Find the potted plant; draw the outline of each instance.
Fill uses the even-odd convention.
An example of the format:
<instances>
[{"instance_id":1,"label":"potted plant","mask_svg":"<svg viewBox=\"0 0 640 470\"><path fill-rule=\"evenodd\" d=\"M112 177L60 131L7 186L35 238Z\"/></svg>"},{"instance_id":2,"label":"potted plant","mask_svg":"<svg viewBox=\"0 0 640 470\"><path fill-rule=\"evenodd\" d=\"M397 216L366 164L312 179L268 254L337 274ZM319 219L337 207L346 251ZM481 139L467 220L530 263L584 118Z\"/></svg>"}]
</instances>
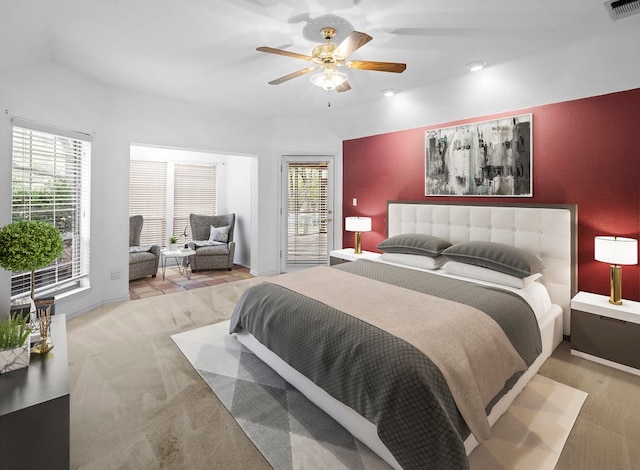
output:
<instances>
[{"instance_id":1,"label":"potted plant","mask_svg":"<svg viewBox=\"0 0 640 470\"><path fill-rule=\"evenodd\" d=\"M28 317L9 317L0 320L0 374L26 367L29 365L30 353L30 342L27 340L32 330L27 324Z\"/></svg>"},{"instance_id":2,"label":"potted plant","mask_svg":"<svg viewBox=\"0 0 640 470\"><path fill-rule=\"evenodd\" d=\"M47 331L42 329L44 324L48 328L50 312L53 308L53 298L45 301L35 299L35 271L49 265L63 253L64 246L60 231L52 224L40 221L23 220L9 224L0 229L0 267L15 272L30 272L30 281L31 286L30 295L38 311L38 316L42 317L39 309L42 309L47 318L43 321L40 317L40 328L42 348L48 350L44 343L47 338Z\"/></svg>"},{"instance_id":3,"label":"potted plant","mask_svg":"<svg viewBox=\"0 0 640 470\"><path fill-rule=\"evenodd\" d=\"M177 237L175 236L171 236L169 239L169 245L168 249L169 251L173 251L177 250Z\"/></svg>"},{"instance_id":4,"label":"potted plant","mask_svg":"<svg viewBox=\"0 0 640 470\"><path fill-rule=\"evenodd\" d=\"M63 253L64 246L60 231L53 225L45 222L25 220L9 224L0 229L0 267L15 272L31 272L31 298L35 300L34 290L35 286L35 271L49 265Z\"/></svg>"}]
</instances>

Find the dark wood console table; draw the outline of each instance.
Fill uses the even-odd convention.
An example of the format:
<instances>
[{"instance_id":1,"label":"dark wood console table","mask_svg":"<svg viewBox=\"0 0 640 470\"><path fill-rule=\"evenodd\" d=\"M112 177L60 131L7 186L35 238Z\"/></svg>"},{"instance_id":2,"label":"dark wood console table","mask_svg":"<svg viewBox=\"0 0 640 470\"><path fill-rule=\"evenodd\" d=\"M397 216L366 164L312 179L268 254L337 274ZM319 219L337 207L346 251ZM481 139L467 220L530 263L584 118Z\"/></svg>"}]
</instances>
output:
<instances>
[{"instance_id":1,"label":"dark wood console table","mask_svg":"<svg viewBox=\"0 0 640 470\"><path fill-rule=\"evenodd\" d=\"M56 314L52 317L51 328L51 338L55 345L52 351L43 356L32 355L29 367L0 375L0 468L5 469L24 469L28 468L57 469L68 469L70 464L70 399L65 315Z\"/></svg>"}]
</instances>

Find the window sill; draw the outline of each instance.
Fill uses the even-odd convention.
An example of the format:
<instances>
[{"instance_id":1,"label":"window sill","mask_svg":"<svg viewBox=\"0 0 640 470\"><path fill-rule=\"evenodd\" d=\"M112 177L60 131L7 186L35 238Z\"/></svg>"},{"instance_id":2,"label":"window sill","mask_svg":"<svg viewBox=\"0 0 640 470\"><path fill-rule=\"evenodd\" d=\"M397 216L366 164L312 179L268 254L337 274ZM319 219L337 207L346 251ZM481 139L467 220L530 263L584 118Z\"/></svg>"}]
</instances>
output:
<instances>
[{"instance_id":1,"label":"window sill","mask_svg":"<svg viewBox=\"0 0 640 470\"><path fill-rule=\"evenodd\" d=\"M80 286L58 293L54 293L53 295L56 301L61 301L87 293L90 289L90 286Z\"/></svg>"}]
</instances>

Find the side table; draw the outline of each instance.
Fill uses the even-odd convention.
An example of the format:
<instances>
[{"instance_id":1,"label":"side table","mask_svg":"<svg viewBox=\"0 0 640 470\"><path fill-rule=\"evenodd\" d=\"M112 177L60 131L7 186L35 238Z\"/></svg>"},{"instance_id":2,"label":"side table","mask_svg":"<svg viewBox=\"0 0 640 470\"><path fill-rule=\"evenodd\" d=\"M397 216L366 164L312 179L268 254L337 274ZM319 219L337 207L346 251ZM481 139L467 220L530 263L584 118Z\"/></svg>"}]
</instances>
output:
<instances>
[{"instance_id":1,"label":"side table","mask_svg":"<svg viewBox=\"0 0 640 470\"><path fill-rule=\"evenodd\" d=\"M4 469L68 469L70 464L70 401L66 329L66 319L64 314L52 315L51 328L51 338L55 346L50 352L42 356L32 355L28 367L0 375L0 467Z\"/></svg>"},{"instance_id":2,"label":"side table","mask_svg":"<svg viewBox=\"0 0 640 470\"><path fill-rule=\"evenodd\" d=\"M571 300L571 354L584 358L640 376L640 303L624 299L622 305L616 305L610 304L607 296L585 292L580 292Z\"/></svg>"},{"instance_id":3,"label":"side table","mask_svg":"<svg viewBox=\"0 0 640 470\"><path fill-rule=\"evenodd\" d=\"M380 257L382 255L379 253L369 252L363 250L361 254L355 254L354 248L345 248L347 249L334 250L330 251L330 255L329 262L330 266L354 261L360 259L375 259Z\"/></svg>"},{"instance_id":4,"label":"side table","mask_svg":"<svg viewBox=\"0 0 640 470\"><path fill-rule=\"evenodd\" d=\"M195 255L195 250L188 248L182 248L177 250L171 251L165 250L160 252L161 256L162 272L163 280L165 279L165 275L167 258L175 258L181 275L186 275L187 279L191 279L191 270L188 261L185 264L184 260L190 256Z\"/></svg>"}]
</instances>

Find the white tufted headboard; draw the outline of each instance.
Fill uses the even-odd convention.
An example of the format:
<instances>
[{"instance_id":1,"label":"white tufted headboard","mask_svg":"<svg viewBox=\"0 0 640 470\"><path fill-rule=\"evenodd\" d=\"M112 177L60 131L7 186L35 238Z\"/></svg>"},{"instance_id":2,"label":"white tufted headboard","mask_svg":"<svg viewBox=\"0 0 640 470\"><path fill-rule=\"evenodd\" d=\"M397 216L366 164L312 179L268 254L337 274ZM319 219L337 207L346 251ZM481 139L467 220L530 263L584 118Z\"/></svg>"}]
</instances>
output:
<instances>
[{"instance_id":1,"label":"white tufted headboard","mask_svg":"<svg viewBox=\"0 0 640 470\"><path fill-rule=\"evenodd\" d=\"M479 203L452 203L388 201L387 237L405 233L422 233L434 235L453 243L472 240L493 241L517 247L536 254L542 261L545 266L541 280L549 292L552 302L563 307L563 335L570 335L570 300L577 291L577 205L532 205L502 204L498 206Z\"/></svg>"}]
</instances>

